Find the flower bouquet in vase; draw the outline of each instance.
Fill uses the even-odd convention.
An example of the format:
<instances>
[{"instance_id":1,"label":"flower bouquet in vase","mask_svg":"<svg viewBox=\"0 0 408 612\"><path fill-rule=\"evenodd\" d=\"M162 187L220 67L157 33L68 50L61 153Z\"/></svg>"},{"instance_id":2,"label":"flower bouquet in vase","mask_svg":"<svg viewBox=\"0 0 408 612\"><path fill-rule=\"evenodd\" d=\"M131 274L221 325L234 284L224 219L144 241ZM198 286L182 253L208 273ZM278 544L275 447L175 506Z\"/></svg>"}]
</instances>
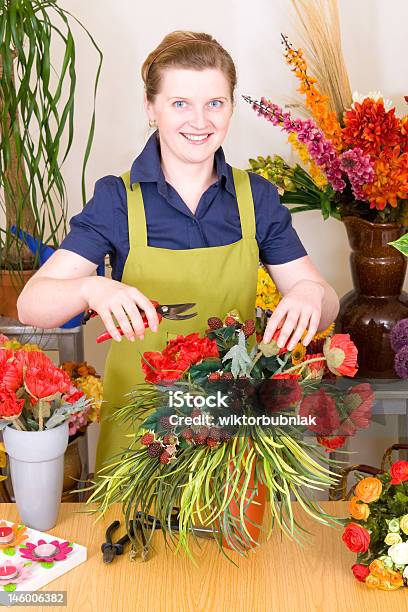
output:
<instances>
[{"instance_id":1,"label":"flower bouquet in vase","mask_svg":"<svg viewBox=\"0 0 408 612\"><path fill-rule=\"evenodd\" d=\"M348 435L353 435L359 427L368 427L374 395L369 384L361 384L341 392L335 386L335 378L344 374L354 376L357 371L357 350L347 334L327 337L321 354L305 356L293 366L291 351L276 344L280 329L269 344L255 343L255 320L242 321L235 310L222 319L210 317L204 337L196 333L171 339L162 352L145 352L141 358L146 380L129 393L127 401L112 414L112 420L134 421L135 427L128 449L111 458L98 472L87 501L97 506L88 512L103 514L114 503L122 503L126 526L136 552L151 549L154 529L161 528L166 543L184 551L192 558L191 537L205 532L214 538L224 555L229 548L243 556L259 544L261 529L269 538L274 524L291 538L302 540L305 533L294 514L292 503L293 497L308 515L326 526L342 522L327 514L313 497L314 490L324 491L337 481L336 466L340 462L330 458L331 450L342 447ZM269 514L267 526L264 512L267 507Z\"/></svg>"},{"instance_id":2,"label":"flower bouquet in vase","mask_svg":"<svg viewBox=\"0 0 408 612\"><path fill-rule=\"evenodd\" d=\"M22 520L26 525L39 530L46 530L55 527L62 491L64 468L64 454L68 444L69 430L68 420L73 415L83 412L91 401L82 394L78 397L78 389L73 386L67 373L54 365L52 361L41 351L13 350L9 348L0 347L0 428L3 432L3 439L9 459L11 477L17 506Z\"/></svg>"},{"instance_id":3,"label":"flower bouquet in vase","mask_svg":"<svg viewBox=\"0 0 408 612\"><path fill-rule=\"evenodd\" d=\"M350 262L354 288L341 298L339 315L336 320L336 332L349 332L359 351L359 376L371 378L397 378L393 366L394 357L389 338L391 328L399 320L408 316L408 295L402 289L406 272L407 238L403 236L407 225L408 201L408 115L397 116L395 106L378 92L352 94L342 54L337 4L331 0L323 8L320 0L291 0L299 16L305 48L297 48L282 34L282 39L286 61L299 82L298 90L303 96L302 102L296 105L304 111L306 118L297 116L266 97L257 100L244 96L258 115L286 133L291 146L302 162L292 167L279 156L258 157L250 160L251 169L277 185L283 203L291 205L291 212L320 210L324 219L331 217L343 221L351 248ZM314 71L309 71L309 61Z\"/></svg>"}]
</instances>

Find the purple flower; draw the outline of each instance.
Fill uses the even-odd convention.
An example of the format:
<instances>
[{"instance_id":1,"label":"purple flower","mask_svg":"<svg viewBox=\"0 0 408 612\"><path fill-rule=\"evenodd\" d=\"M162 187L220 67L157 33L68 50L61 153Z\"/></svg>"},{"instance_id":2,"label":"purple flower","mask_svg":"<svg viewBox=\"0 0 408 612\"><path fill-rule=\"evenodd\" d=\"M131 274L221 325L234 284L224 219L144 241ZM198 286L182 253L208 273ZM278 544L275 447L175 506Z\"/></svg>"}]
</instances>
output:
<instances>
[{"instance_id":1,"label":"purple flower","mask_svg":"<svg viewBox=\"0 0 408 612\"><path fill-rule=\"evenodd\" d=\"M356 198L360 200L366 199L363 190L363 186L368 183L371 183L374 177L374 172L371 160L369 155L365 154L361 148L356 147L342 153L340 157L340 167L347 175L350 181L353 193Z\"/></svg>"},{"instance_id":2,"label":"purple flower","mask_svg":"<svg viewBox=\"0 0 408 612\"><path fill-rule=\"evenodd\" d=\"M408 346L408 318L405 318L398 321L393 327L391 331L390 338L390 342L393 349L396 354L403 346Z\"/></svg>"},{"instance_id":3,"label":"purple flower","mask_svg":"<svg viewBox=\"0 0 408 612\"><path fill-rule=\"evenodd\" d=\"M400 378L404 379L408 379L408 345L401 348L398 352L395 357L394 363L394 367L395 371Z\"/></svg>"},{"instance_id":4,"label":"purple flower","mask_svg":"<svg viewBox=\"0 0 408 612\"><path fill-rule=\"evenodd\" d=\"M346 184L342 176L342 171L340 159L334 147L330 141L326 139L323 133L311 119L303 120L296 118L294 120L289 112L284 112L282 108L262 97L260 102L253 102L252 107L257 112L258 116L262 116L276 126L280 126L282 130L291 133L296 133L299 142L305 144L311 157L326 175L328 180L336 191L341 191L345 188Z\"/></svg>"}]
</instances>

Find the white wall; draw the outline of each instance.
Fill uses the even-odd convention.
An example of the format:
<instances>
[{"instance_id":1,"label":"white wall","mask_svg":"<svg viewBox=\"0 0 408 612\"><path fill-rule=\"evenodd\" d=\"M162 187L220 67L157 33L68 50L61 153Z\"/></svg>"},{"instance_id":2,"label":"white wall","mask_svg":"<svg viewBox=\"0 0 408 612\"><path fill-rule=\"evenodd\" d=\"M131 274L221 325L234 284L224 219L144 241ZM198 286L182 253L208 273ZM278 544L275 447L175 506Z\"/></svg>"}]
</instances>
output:
<instances>
[{"instance_id":1,"label":"white wall","mask_svg":"<svg viewBox=\"0 0 408 612\"><path fill-rule=\"evenodd\" d=\"M132 0L60 0L59 4L79 18L90 31L103 51L105 57L98 96L95 138L87 173L87 193L90 198L95 180L109 173L121 173L128 168L141 149L149 133L142 105L142 83L139 73L145 57L160 41L165 34L175 29L187 29L209 32L230 51L237 65L239 80L237 94L249 94L257 99L263 94L282 104L295 93L296 81L284 61L280 41L280 31L292 34L290 0L259 0L253 3L242 0L207 0L203 3L193 3L189 0L157 1L146 4ZM402 95L408 94L406 59L408 53L406 26L408 19L408 0L339 0L345 56L353 89L362 92L380 90L395 102L400 113L408 111ZM343 225L333 220L324 222L318 212L293 216L293 223L315 265L341 296L351 288L351 280L348 263L349 249ZM64 173L67 185L71 216L81 209L81 164L91 113L92 90L97 58L79 27L73 22L77 43L77 60L76 139ZM246 168L248 158L259 154L278 153L292 159L285 137L280 131L256 116L244 100L238 102L232 127L223 148L230 164ZM86 359L102 373L107 347L95 345L95 337L102 329L95 319L86 326Z\"/></svg>"}]
</instances>

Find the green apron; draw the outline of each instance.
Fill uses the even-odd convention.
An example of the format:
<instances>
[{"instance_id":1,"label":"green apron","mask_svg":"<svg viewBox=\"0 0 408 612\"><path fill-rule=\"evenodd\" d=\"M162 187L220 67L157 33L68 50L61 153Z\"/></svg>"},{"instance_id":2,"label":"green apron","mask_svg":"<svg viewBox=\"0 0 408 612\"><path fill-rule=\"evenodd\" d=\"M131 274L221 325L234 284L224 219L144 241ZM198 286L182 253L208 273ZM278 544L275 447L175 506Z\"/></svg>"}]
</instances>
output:
<instances>
[{"instance_id":1,"label":"green apron","mask_svg":"<svg viewBox=\"0 0 408 612\"><path fill-rule=\"evenodd\" d=\"M141 365L141 355L147 351L163 351L168 340L178 335L186 335L193 332L203 334L208 327L207 319L212 316L224 317L229 310L238 309L243 320L254 318L259 258L259 252L255 234L256 230L254 206L248 172L233 167L233 175L241 223L242 239L231 244L216 247L175 250L148 246L145 212L140 183L135 183L130 188L130 172L125 173L121 177L126 187L127 197L130 250L124 268L122 282L138 289L148 298L165 304L195 302L196 317L182 321L168 320L163 318L156 333L147 328L143 341L137 338L132 342L125 337L119 342L112 339L105 366L103 403L101 408L100 429L96 456L95 475L102 466L111 463L110 458L129 446L131 439L125 435L131 433L131 424L123 425L117 421L105 420L113 411L126 403L125 393L129 393L136 384L145 381Z\"/></svg>"}]
</instances>

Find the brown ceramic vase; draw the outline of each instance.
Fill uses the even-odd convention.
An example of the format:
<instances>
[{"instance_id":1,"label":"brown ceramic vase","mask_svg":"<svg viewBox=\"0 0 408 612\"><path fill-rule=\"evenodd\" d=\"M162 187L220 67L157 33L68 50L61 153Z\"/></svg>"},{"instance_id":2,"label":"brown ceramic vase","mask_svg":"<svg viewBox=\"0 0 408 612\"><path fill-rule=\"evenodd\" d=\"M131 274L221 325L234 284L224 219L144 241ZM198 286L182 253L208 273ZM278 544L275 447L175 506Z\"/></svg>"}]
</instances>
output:
<instances>
[{"instance_id":1,"label":"brown ceramic vase","mask_svg":"<svg viewBox=\"0 0 408 612\"><path fill-rule=\"evenodd\" d=\"M357 377L368 378L393 379L397 378L394 369L394 353L390 345L389 335L394 324L401 319L408 317L408 294L402 291L407 265L406 257L388 243L397 239L404 233L403 228L396 223L381 224L369 222L357 217L349 216L343 218L351 248L350 261L354 289L340 299L340 309L335 328L335 333L349 333L358 350L358 369Z\"/></svg>"}]
</instances>

